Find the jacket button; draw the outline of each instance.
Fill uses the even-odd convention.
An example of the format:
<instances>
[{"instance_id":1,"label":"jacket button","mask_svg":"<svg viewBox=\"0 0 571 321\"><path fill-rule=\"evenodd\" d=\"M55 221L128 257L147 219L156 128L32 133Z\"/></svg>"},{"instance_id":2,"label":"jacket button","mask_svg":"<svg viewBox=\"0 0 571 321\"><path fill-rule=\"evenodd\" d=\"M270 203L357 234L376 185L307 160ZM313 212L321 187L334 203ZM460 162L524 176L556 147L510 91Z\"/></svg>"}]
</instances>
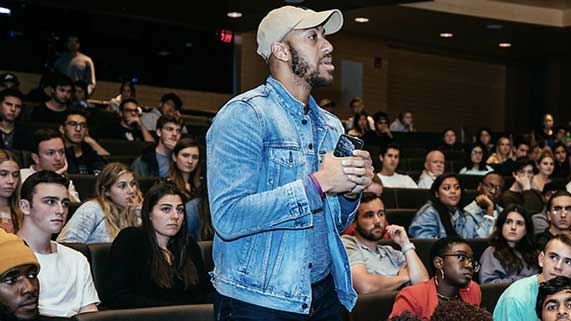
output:
<instances>
[{"instance_id":1,"label":"jacket button","mask_svg":"<svg viewBox=\"0 0 571 321\"><path fill-rule=\"evenodd\" d=\"M302 309L304 309L304 310L309 306L305 303L301 305Z\"/></svg>"},{"instance_id":2,"label":"jacket button","mask_svg":"<svg viewBox=\"0 0 571 321\"><path fill-rule=\"evenodd\" d=\"M312 263L309 263L308 265L308 269L309 267L311 270L312 266Z\"/></svg>"},{"instance_id":3,"label":"jacket button","mask_svg":"<svg viewBox=\"0 0 571 321\"><path fill-rule=\"evenodd\" d=\"M313 145L311 142L308 146L309 150L312 150L313 146Z\"/></svg>"},{"instance_id":4,"label":"jacket button","mask_svg":"<svg viewBox=\"0 0 571 321\"><path fill-rule=\"evenodd\" d=\"M304 119L300 122L304 125L308 124L307 123L307 120L305 119Z\"/></svg>"}]
</instances>

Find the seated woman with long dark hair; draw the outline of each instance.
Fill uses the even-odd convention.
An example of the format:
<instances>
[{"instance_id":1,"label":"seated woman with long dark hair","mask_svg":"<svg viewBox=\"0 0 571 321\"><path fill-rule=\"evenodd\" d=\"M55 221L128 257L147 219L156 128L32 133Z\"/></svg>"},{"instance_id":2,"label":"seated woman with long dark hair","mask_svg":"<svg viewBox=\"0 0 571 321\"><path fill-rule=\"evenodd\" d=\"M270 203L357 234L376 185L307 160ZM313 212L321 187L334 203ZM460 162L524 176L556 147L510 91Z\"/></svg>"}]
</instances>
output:
<instances>
[{"instance_id":1,"label":"seated woman with long dark hair","mask_svg":"<svg viewBox=\"0 0 571 321\"><path fill-rule=\"evenodd\" d=\"M501 212L496 220L495 229L491 237L491 245L485 250L480 259L481 267L479 276L481 284L490 283L512 282L538 273L538 264L533 233L533 224L529 215L522 207L515 205L510 205Z\"/></svg>"},{"instance_id":2,"label":"seated woman with long dark hair","mask_svg":"<svg viewBox=\"0 0 571 321\"><path fill-rule=\"evenodd\" d=\"M154 186L145 194L142 211L142 227L129 227L121 231L112 244L110 256L113 271L109 277L110 306L114 308L135 308L159 306L204 303L209 293L210 285L204 267L200 249L196 242L189 238L186 223L183 196L176 186L170 183L161 183Z\"/></svg>"},{"instance_id":3,"label":"seated woman with long dark hair","mask_svg":"<svg viewBox=\"0 0 571 321\"><path fill-rule=\"evenodd\" d=\"M493 220L483 220L479 223L471 214L463 210L462 198L463 192L456 174L450 173L446 173L437 177L433 183L430 190L431 198L427 203L420 208L413 219L409 229L409 235L414 238L440 238L448 236L460 236L466 238L477 238L488 237L489 233L493 224Z\"/></svg>"},{"instance_id":4,"label":"seated woman with long dark hair","mask_svg":"<svg viewBox=\"0 0 571 321\"><path fill-rule=\"evenodd\" d=\"M487 165L485 161L487 158L487 150L485 146L476 142L468 151L466 157L466 166L460 170L459 174L464 175L480 175L482 176L494 170L491 166Z\"/></svg>"},{"instance_id":5,"label":"seated woman with long dark hair","mask_svg":"<svg viewBox=\"0 0 571 321\"><path fill-rule=\"evenodd\" d=\"M482 295L479 286L472 280L473 274L479 270L479 264L474 258L474 253L470 246L464 239L457 237L447 237L437 240L432 247L430 255L434 277L429 280L404 288L399 292L395 300L391 314L389 318L400 315L407 311L416 315L422 319L426 320L430 319L434 311L440 302L457 300L480 306Z\"/></svg>"}]
</instances>

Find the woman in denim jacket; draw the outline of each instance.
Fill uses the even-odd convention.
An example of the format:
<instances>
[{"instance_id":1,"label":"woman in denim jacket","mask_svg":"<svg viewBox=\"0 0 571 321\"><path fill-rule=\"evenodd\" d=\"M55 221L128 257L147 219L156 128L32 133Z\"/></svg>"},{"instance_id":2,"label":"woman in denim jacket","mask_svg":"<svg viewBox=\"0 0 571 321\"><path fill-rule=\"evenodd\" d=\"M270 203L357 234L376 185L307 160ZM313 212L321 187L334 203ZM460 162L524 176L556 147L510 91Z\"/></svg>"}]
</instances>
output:
<instances>
[{"instance_id":1,"label":"woman in denim jacket","mask_svg":"<svg viewBox=\"0 0 571 321\"><path fill-rule=\"evenodd\" d=\"M483 220L479 225L472 215L466 212L462 208L462 199L463 191L460 185L457 175L452 173L446 173L437 177L431 187L431 199L423 206L419 210L415 216L409 228L409 235L414 238L442 238L448 236L458 235L464 238L480 238L487 237L489 230L493 224L493 220Z\"/></svg>"}]
</instances>

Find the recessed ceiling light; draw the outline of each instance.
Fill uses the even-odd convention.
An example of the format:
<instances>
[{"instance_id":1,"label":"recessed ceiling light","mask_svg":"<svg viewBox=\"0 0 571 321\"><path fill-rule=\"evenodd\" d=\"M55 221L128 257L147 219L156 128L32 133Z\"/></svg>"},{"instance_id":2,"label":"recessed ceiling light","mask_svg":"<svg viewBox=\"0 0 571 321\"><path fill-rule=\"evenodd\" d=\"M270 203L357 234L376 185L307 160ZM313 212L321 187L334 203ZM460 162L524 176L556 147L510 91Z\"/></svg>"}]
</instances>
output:
<instances>
[{"instance_id":1,"label":"recessed ceiling light","mask_svg":"<svg viewBox=\"0 0 571 321\"><path fill-rule=\"evenodd\" d=\"M234 11L232 12L228 12L227 15L230 18L234 18L234 19L243 17L241 12Z\"/></svg>"},{"instance_id":2,"label":"recessed ceiling light","mask_svg":"<svg viewBox=\"0 0 571 321\"><path fill-rule=\"evenodd\" d=\"M0 14L5 15L11 15L11 10L8 8L4 7L0 7Z\"/></svg>"},{"instance_id":3,"label":"recessed ceiling light","mask_svg":"<svg viewBox=\"0 0 571 321\"><path fill-rule=\"evenodd\" d=\"M363 17L357 17L353 20L356 22L361 23L365 23L369 22L369 18Z\"/></svg>"},{"instance_id":4,"label":"recessed ceiling light","mask_svg":"<svg viewBox=\"0 0 571 321\"><path fill-rule=\"evenodd\" d=\"M454 34L452 33L440 33L440 37L445 38L450 38L454 36Z\"/></svg>"},{"instance_id":5,"label":"recessed ceiling light","mask_svg":"<svg viewBox=\"0 0 571 321\"><path fill-rule=\"evenodd\" d=\"M504 26L500 24L487 24L486 27L488 29L495 30L502 29Z\"/></svg>"},{"instance_id":6,"label":"recessed ceiling light","mask_svg":"<svg viewBox=\"0 0 571 321\"><path fill-rule=\"evenodd\" d=\"M512 46L512 44L507 42L501 42L503 43L499 43L498 46L502 48L508 48Z\"/></svg>"}]
</instances>

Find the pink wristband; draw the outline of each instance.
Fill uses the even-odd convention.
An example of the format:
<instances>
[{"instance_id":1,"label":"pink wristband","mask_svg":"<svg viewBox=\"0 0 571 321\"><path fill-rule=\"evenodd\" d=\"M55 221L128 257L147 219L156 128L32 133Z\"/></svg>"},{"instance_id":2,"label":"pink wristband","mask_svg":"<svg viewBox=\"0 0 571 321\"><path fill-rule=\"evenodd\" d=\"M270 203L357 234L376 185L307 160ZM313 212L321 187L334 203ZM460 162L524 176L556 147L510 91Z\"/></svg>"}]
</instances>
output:
<instances>
[{"instance_id":1,"label":"pink wristband","mask_svg":"<svg viewBox=\"0 0 571 321\"><path fill-rule=\"evenodd\" d=\"M319 194L321 198L324 198L325 196L325 194L322 189L321 186L318 181L313 174L309 174L309 176L311 179L314 185L318 191Z\"/></svg>"}]
</instances>

